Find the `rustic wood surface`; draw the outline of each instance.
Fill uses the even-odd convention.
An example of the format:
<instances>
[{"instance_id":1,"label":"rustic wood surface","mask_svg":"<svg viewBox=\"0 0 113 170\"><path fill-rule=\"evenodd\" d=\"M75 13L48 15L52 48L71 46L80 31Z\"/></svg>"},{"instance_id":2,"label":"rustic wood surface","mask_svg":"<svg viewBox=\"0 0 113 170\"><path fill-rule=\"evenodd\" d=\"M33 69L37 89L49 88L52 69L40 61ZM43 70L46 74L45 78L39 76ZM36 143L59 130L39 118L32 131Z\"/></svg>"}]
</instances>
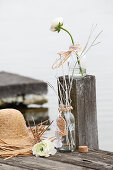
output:
<instances>
[{"instance_id":1,"label":"rustic wood surface","mask_svg":"<svg viewBox=\"0 0 113 170\"><path fill-rule=\"evenodd\" d=\"M73 80L73 84L71 93L72 105L73 109L72 111L75 116L76 122L76 136L77 146L82 145L87 145L89 148L94 149L98 149L98 133L97 122L97 118L96 99L96 83L95 76L89 75L86 76L82 78L78 78Z\"/></svg>"},{"instance_id":2,"label":"rustic wood surface","mask_svg":"<svg viewBox=\"0 0 113 170\"><path fill-rule=\"evenodd\" d=\"M71 98L72 102L71 104L73 108L72 112L75 117L75 124L76 130L75 128L76 134L76 144L77 148L79 145L87 145L89 148L98 150L98 133L97 122L97 118L96 99L96 83L95 76L90 75L86 75L85 77L78 78L74 78L73 81L71 93ZM59 77L60 82L63 86L64 82L63 77ZM64 104L65 102L65 94L63 90L62 89L62 93L64 97ZM67 85L69 81L68 75L66 78ZM60 96L60 91L59 94Z\"/></svg>"},{"instance_id":3,"label":"rustic wood surface","mask_svg":"<svg viewBox=\"0 0 113 170\"><path fill-rule=\"evenodd\" d=\"M0 170L18 170L22 169L29 170L71 170L69 169L76 170L90 170L94 169L99 170L105 170L110 169L108 170L113 170L113 153L104 151L101 151L91 150L87 153L81 153L77 152L69 153L58 153L55 155L48 158L44 158L32 156L22 157L17 157L11 158L7 160L3 160L3 158L0 158Z\"/></svg>"}]
</instances>

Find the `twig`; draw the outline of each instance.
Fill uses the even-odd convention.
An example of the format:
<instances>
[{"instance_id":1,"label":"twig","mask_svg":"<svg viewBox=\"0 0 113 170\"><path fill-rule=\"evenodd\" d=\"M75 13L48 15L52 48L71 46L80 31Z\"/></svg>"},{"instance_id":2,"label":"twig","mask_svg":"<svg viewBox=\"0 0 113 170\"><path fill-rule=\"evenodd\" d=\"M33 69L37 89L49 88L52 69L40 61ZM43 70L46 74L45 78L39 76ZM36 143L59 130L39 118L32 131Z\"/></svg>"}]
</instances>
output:
<instances>
[{"instance_id":1,"label":"twig","mask_svg":"<svg viewBox=\"0 0 113 170\"><path fill-rule=\"evenodd\" d=\"M104 30L100 31L92 42L90 46L88 48L82 56L81 54L82 57L89 51L92 46L94 46L94 44L97 39L103 31ZM98 44L101 42L97 43Z\"/></svg>"},{"instance_id":2,"label":"twig","mask_svg":"<svg viewBox=\"0 0 113 170\"><path fill-rule=\"evenodd\" d=\"M87 47L89 43L91 37L93 33L97 26L97 23L93 29L93 25L92 25L90 33L88 37L88 39L84 48L82 51L83 52L79 55L81 56Z\"/></svg>"}]
</instances>

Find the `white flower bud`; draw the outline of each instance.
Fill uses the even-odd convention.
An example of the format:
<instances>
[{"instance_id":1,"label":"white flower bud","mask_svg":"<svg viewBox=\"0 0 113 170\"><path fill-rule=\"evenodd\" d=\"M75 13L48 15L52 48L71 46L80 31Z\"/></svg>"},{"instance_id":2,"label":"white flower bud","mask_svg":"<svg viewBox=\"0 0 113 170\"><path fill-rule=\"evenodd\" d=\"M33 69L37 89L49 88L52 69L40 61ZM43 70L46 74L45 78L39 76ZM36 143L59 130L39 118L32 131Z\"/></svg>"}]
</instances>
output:
<instances>
[{"instance_id":1,"label":"white flower bud","mask_svg":"<svg viewBox=\"0 0 113 170\"><path fill-rule=\"evenodd\" d=\"M54 32L57 31L58 26L59 28L59 23L62 27L63 23L63 18L62 17L58 17L54 19L51 25L50 30Z\"/></svg>"}]
</instances>

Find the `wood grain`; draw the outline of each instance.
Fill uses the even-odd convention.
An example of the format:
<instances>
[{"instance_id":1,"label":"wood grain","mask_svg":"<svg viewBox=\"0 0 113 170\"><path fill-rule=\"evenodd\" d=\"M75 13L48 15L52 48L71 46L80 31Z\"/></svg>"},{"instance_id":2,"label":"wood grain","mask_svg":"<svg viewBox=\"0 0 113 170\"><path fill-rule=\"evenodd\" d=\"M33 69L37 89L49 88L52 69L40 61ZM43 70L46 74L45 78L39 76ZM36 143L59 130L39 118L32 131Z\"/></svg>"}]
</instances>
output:
<instances>
[{"instance_id":1,"label":"wood grain","mask_svg":"<svg viewBox=\"0 0 113 170\"><path fill-rule=\"evenodd\" d=\"M5 170L18 170L22 169L34 170L38 169L39 170L70 170L68 169L77 170L89 170L93 169L100 170L108 170L106 169L112 170L113 168L113 153L109 152L92 150L88 150L90 151L87 153L80 153L76 151L77 152L69 153L58 153L55 155L48 158L44 158L32 156L24 157L15 157L4 161L3 158L0 158L0 170L2 169Z\"/></svg>"},{"instance_id":2,"label":"wood grain","mask_svg":"<svg viewBox=\"0 0 113 170\"><path fill-rule=\"evenodd\" d=\"M96 99L96 83L95 76L89 75L87 75L87 76L79 78L74 78L73 81L71 93L71 98L72 102L71 104L73 108L72 112L75 117L75 123L76 139L76 143L77 149L79 145L86 145L90 148L93 149L97 149L99 148L98 143L98 133L97 122L97 118ZM63 82L63 77L60 77L59 80L62 85L63 85L64 81ZM68 76L66 76L66 81L68 85ZM64 97L64 102L65 100L65 95L63 91L62 92L62 93ZM59 89L58 90L59 92ZM59 94L60 96L60 93Z\"/></svg>"}]
</instances>

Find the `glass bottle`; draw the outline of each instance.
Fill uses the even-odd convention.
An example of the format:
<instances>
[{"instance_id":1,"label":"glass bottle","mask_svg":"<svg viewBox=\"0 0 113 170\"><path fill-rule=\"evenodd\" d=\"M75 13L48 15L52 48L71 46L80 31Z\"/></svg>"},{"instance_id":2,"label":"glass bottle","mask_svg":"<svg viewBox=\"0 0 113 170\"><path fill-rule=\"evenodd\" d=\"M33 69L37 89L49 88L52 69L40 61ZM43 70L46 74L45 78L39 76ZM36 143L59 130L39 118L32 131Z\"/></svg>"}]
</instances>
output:
<instances>
[{"instance_id":1,"label":"glass bottle","mask_svg":"<svg viewBox=\"0 0 113 170\"><path fill-rule=\"evenodd\" d=\"M73 78L80 78L86 76L86 69L82 67L83 76L82 73L81 75L80 68L78 67L76 68L70 68L70 70L71 74ZM73 74L74 75L72 75L72 74Z\"/></svg>"},{"instance_id":2,"label":"glass bottle","mask_svg":"<svg viewBox=\"0 0 113 170\"><path fill-rule=\"evenodd\" d=\"M65 125L66 135L62 136L61 137L62 146L58 149L60 152L71 152L75 151L76 147L75 136L75 118L71 111L72 110L68 110L66 111L61 111L61 115L64 119L65 121ZM69 105L68 109L70 107Z\"/></svg>"},{"instance_id":3,"label":"glass bottle","mask_svg":"<svg viewBox=\"0 0 113 170\"><path fill-rule=\"evenodd\" d=\"M82 59L82 63L80 60L80 65L78 64L77 55L76 57L75 53L72 53L70 58L69 59L67 63L69 64L67 64L68 66L70 76L76 78L80 78L86 76L86 67L84 62ZM81 59L79 58L78 58L79 60ZM81 74L83 73L83 75ZM81 72L82 70L82 73Z\"/></svg>"}]
</instances>

